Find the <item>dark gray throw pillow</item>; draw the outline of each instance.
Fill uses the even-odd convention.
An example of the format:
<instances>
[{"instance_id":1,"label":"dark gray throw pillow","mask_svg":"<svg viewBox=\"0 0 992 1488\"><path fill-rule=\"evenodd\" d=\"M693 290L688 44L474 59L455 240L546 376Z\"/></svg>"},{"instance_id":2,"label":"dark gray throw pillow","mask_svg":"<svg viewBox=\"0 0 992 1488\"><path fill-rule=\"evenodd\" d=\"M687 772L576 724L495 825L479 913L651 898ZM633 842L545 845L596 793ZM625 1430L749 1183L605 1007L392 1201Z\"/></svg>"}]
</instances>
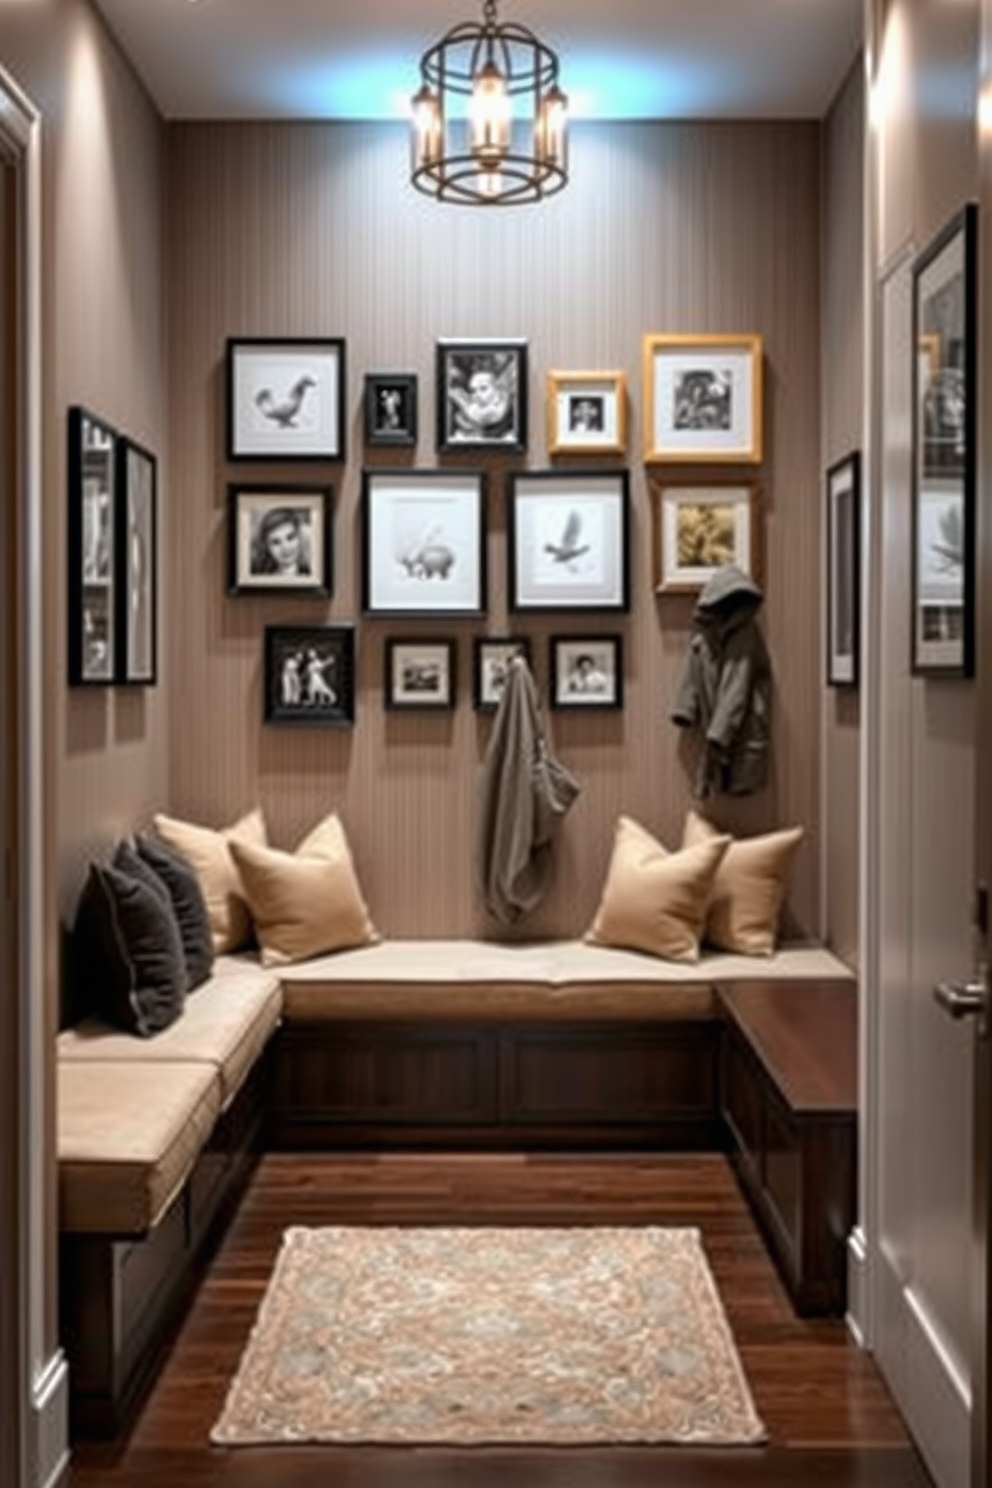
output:
<instances>
[{"instance_id":1,"label":"dark gray throw pillow","mask_svg":"<svg viewBox=\"0 0 992 1488\"><path fill-rule=\"evenodd\" d=\"M214 959L213 941L207 905L198 875L187 859L169 845L140 833L135 840L140 860L156 874L169 893L178 924L185 955L188 979L187 989L192 991L208 980L212 972Z\"/></svg>"},{"instance_id":2,"label":"dark gray throw pillow","mask_svg":"<svg viewBox=\"0 0 992 1488\"><path fill-rule=\"evenodd\" d=\"M168 896L115 866L91 864L80 900L75 927L76 952L91 1004L107 1021L145 1038L169 1026L182 1013L186 986L185 957L176 919Z\"/></svg>"}]
</instances>

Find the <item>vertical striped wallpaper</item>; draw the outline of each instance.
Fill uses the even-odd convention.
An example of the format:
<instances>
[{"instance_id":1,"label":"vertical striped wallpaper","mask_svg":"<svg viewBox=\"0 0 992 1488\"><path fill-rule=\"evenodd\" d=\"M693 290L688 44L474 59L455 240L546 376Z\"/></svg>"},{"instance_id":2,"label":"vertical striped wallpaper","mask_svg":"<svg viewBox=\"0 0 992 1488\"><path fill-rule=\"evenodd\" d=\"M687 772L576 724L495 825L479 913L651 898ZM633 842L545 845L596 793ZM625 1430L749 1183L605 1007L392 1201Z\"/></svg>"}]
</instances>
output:
<instances>
[{"instance_id":1,"label":"vertical striped wallpaper","mask_svg":"<svg viewBox=\"0 0 992 1488\"><path fill-rule=\"evenodd\" d=\"M374 916L391 935L498 933L479 905L472 876L477 776L491 722L471 708L471 637L512 628L531 636L539 688L546 690L551 634L622 633L625 648L624 711L549 715L555 746L584 787L559 839L555 887L521 929L525 935L580 934L596 909L617 813L628 812L674 845L690 795L684 747L666 712L690 630L692 601L651 592L651 487L642 463L641 340L644 332L761 333L765 349L765 459L760 469L721 470L760 485L765 546L766 628L775 674L773 779L760 796L718 804L717 819L742 834L800 821L808 829L790 901L794 927L814 931L818 912L820 717L820 134L810 124L625 124L574 129L570 188L541 207L489 212L440 206L417 196L406 184L406 130L391 125L222 123L170 125L167 152L169 458L167 613L169 630L170 806L178 813L220 825L258 801L278 845L291 846L324 811L340 809ZM358 500L364 452L361 431L362 373L398 369L420 376L420 468L439 463L433 447L435 341L447 336L525 336L531 357L528 455L488 460L489 613L485 622L396 623L361 618ZM632 606L628 616L507 616L504 478L508 470L546 467L544 389L546 369L626 368L631 392ZM327 336L347 339L347 462L332 466L229 465L225 457L224 338ZM226 484L261 479L331 480L335 488L335 588L331 601L226 596ZM357 723L348 731L262 725L262 636L266 623L328 620L357 624ZM382 700L383 641L389 636L421 633L457 639L457 709L442 716L385 712ZM704 465L675 471L679 480L708 479Z\"/></svg>"}]
</instances>

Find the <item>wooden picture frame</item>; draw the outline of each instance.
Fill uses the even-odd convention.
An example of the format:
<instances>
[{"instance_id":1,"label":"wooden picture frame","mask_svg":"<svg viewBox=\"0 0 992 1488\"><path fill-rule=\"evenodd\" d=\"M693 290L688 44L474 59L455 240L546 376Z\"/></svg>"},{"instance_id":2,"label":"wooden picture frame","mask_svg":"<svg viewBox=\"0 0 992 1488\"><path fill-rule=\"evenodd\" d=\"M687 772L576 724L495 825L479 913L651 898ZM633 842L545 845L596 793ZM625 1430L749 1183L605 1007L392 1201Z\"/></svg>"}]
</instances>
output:
<instances>
[{"instance_id":1,"label":"wooden picture frame","mask_svg":"<svg viewBox=\"0 0 992 1488\"><path fill-rule=\"evenodd\" d=\"M387 638L384 648L384 705L389 710L451 710L455 707L457 647L454 638L417 637Z\"/></svg>"},{"instance_id":2,"label":"wooden picture frame","mask_svg":"<svg viewBox=\"0 0 992 1488\"><path fill-rule=\"evenodd\" d=\"M622 455L626 452L627 434L627 393L626 374L622 371L552 371L547 374L547 444L549 456L566 455Z\"/></svg>"},{"instance_id":3,"label":"wooden picture frame","mask_svg":"<svg viewBox=\"0 0 992 1488\"><path fill-rule=\"evenodd\" d=\"M344 461L346 453L346 346L343 338L267 338L245 339L228 338L226 350L227 390L227 458L232 461L270 460L275 461L309 460Z\"/></svg>"},{"instance_id":4,"label":"wooden picture frame","mask_svg":"<svg viewBox=\"0 0 992 1488\"><path fill-rule=\"evenodd\" d=\"M448 339L436 343L436 371L437 449L439 453L480 450L521 454L527 450L528 424L528 348L526 340L509 338L493 340Z\"/></svg>"},{"instance_id":5,"label":"wooden picture frame","mask_svg":"<svg viewBox=\"0 0 992 1488\"><path fill-rule=\"evenodd\" d=\"M67 518L67 670L70 686L111 685L117 680L120 650L117 633L120 615L117 587L119 560L117 525L120 517L118 433L110 423L77 404L68 410L67 431L68 509Z\"/></svg>"},{"instance_id":6,"label":"wooden picture frame","mask_svg":"<svg viewBox=\"0 0 992 1488\"><path fill-rule=\"evenodd\" d=\"M745 482L652 483L653 567L656 594L697 593L721 567L732 563L757 582L762 577L762 526L758 487Z\"/></svg>"},{"instance_id":7,"label":"wooden picture frame","mask_svg":"<svg viewBox=\"0 0 992 1488\"><path fill-rule=\"evenodd\" d=\"M550 704L555 709L620 709L623 705L623 643L621 635L582 635L578 636L551 636L549 642Z\"/></svg>"},{"instance_id":8,"label":"wooden picture frame","mask_svg":"<svg viewBox=\"0 0 992 1488\"><path fill-rule=\"evenodd\" d=\"M267 625L264 638L264 719L265 723L301 726L349 726L354 720L355 694L354 625Z\"/></svg>"},{"instance_id":9,"label":"wooden picture frame","mask_svg":"<svg viewBox=\"0 0 992 1488\"><path fill-rule=\"evenodd\" d=\"M914 419L913 438L911 672L917 676L973 677L975 664L974 609L976 446L976 349L977 207L969 202L918 256L913 268Z\"/></svg>"},{"instance_id":10,"label":"wooden picture frame","mask_svg":"<svg viewBox=\"0 0 992 1488\"><path fill-rule=\"evenodd\" d=\"M486 611L486 547L485 474L476 470L366 469L363 473L361 520L363 543L363 612L368 616L423 618L481 617Z\"/></svg>"},{"instance_id":11,"label":"wooden picture frame","mask_svg":"<svg viewBox=\"0 0 992 1488\"><path fill-rule=\"evenodd\" d=\"M763 404L763 339L757 335L700 335L648 334L643 340L644 456L646 463L759 463L762 458Z\"/></svg>"},{"instance_id":12,"label":"wooden picture frame","mask_svg":"<svg viewBox=\"0 0 992 1488\"><path fill-rule=\"evenodd\" d=\"M855 450L832 464L827 471L825 484L827 541L826 610L826 677L828 685L838 687L857 686L859 677L860 621L860 454Z\"/></svg>"},{"instance_id":13,"label":"wooden picture frame","mask_svg":"<svg viewBox=\"0 0 992 1488\"><path fill-rule=\"evenodd\" d=\"M228 593L235 597L256 594L291 594L303 597L328 597L333 591L332 486L274 482L266 484L231 483L228 487Z\"/></svg>"},{"instance_id":14,"label":"wooden picture frame","mask_svg":"<svg viewBox=\"0 0 992 1488\"><path fill-rule=\"evenodd\" d=\"M555 470L512 474L508 489L509 609L516 612L565 610L626 611L630 603L629 542L629 475L627 470L577 471Z\"/></svg>"}]
</instances>

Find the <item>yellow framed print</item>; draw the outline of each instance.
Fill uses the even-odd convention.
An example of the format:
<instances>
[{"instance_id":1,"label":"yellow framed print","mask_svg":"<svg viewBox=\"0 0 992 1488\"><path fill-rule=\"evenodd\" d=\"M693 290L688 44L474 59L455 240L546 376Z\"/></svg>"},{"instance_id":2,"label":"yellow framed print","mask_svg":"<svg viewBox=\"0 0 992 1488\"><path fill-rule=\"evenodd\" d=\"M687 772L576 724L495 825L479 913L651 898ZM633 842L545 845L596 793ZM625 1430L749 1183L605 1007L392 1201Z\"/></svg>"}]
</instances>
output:
<instances>
[{"instance_id":1,"label":"yellow framed print","mask_svg":"<svg viewBox=\"0 0 992 1488\"><path fill-rule=\"evenodd\" d=\"M644 336L643 351L645 462L760 463L762 456L762 338L757 335L701 335L651 334Z\"/></svg>"}]
</instances>

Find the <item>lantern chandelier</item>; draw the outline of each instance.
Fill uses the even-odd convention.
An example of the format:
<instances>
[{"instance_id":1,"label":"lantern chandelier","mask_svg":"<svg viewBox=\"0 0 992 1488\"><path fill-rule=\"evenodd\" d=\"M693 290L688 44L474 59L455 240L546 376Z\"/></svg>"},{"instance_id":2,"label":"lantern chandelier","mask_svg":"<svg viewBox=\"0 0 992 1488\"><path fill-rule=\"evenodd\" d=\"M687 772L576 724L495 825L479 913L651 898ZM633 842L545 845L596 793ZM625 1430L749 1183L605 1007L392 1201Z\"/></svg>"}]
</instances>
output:
<instances>
[{"instance_id":1,"label":"lantern chandelier","mask_svg":"<svg viewBox=\"0 0 992 1488\"><path fill-rule=\"evenodd\" d=\"M567 182L566 96L558 86L559 62L555 53L522 24L498 22L496 0L484 0L482 23L465 22L455 26L423 54L420 62L421 86L413 99L414 123L411 177L416 189L445 202L476 205L512 205L538 201L562 189Z\"/></svg>"}]
</instances>

